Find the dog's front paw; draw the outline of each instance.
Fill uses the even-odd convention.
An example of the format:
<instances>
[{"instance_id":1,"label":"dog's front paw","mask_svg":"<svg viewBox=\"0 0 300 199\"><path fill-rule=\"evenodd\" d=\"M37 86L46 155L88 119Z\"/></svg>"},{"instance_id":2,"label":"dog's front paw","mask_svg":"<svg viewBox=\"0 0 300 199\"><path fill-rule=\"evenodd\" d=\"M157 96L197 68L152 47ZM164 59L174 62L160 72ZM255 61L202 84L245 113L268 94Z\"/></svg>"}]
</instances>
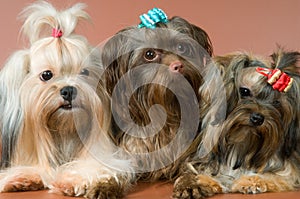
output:
<instances>
[{"instance_id":1,"label":"dog's front paw","mask_svg":"<svg viewBox=\"0 0 300 199\"><path fill-rule=\"evenodd\" d=\"M217 193L222 193L222 186L216 181L210 177L205 175L185 174L184 174L177 179L174 185L173 196L173 198L188 199L196 199L203 198L215 195Z\"/></svg>"},{"instance_id":2,"label":"dog's front paw","mask_svg":"<svg viewBox=\"0 0 300 199\"><path fill-rule=\"evenodd\" d=\"M0 180L0 191L2 192L6 192L25 191L33 191L40 190L44 189L44 185L40 175L38 174L16 174L18 175L6 176Z\"/></svg>"},{"instance_id":3,"label":"dog's front paw","mask_svg":"<svg viewBox=\"0 0 300 199\"><path fill-rule=\"evenodd\" d=\"M124 189L121 184L122 183L117 182L117 180L113 177L109 177L111 178L104 178L92 184L88 189L86 194L85 195L86 198L93 199L113 199L122 198L123 196Z\"/></svg>"},{"instance_id":4,"label":"dog's front paw","mask_svg":"<svg viewBox=\"0 0 300 199\"><path fill-rule=\"evenodd\" d=\"M263 178L260 177L256 175L252 176L243 176L235 181L234 182L231 189L231 192L238 192L246 194L252 194L263 193L267 191L267 182L264 181Z\"/></svg>"},{"instance_id":5,"label":"dog's front paw","mask_svg":"<svg viewBox=\"0 0 300 199\"><path fill-rule=\"evenodd\" d=\"M57 179L51 184L50 188L50 192L67 196L81 196L85 194L86 193L87 181L86 179L82 178L82 176L81 175L77 175L73 173L66 173L61 176L57 177Z\"/></svg>"}]
</instances>

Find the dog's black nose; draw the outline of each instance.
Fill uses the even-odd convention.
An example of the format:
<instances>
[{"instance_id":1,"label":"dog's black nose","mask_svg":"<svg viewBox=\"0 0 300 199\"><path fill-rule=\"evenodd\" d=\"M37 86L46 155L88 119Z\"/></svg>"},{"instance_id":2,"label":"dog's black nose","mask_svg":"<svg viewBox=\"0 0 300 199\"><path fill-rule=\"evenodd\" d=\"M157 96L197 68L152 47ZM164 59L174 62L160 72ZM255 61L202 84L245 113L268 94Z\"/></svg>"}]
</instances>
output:
<instances>
[{"instance_id":1,"label":"dog's black nose","mask_svg":"<svg viewBox=\"0 0 300 199\"><path fill-rule=\"evenodd\" d=\"M71 86L67 86L63 87L60 91L60 93L64 100L66 100L70 102L74 99L76 98L77 94L77 89L75 87Z\"/></svg>"},{"instance_id":2,"label":"dog's black nose","mask_svg":"<svg viewBox=\"0 0 300 199\"><path fill-rule=\"evenodd\" d=\"M264 116L262 114L258 113L252 113L250 116L250 121L253 125L258 126L262 125L264 121Z\"/></svg>"}]
</instances>

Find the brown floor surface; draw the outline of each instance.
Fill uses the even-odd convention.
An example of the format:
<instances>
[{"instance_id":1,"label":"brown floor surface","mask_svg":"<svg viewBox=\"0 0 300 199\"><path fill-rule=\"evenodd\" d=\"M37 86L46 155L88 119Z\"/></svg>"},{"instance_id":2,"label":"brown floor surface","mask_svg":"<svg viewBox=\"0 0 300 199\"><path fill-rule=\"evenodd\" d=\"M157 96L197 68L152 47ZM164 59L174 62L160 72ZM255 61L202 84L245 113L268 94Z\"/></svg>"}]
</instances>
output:
<instances>
[{"instance_id":1,"label":"brown floor surface","mask_svg":"<svg viewBox=\"0 0 300 199\"><path fill-rule=\"evenodd\" d=\"M154 199L152 198L159 199L171 199L172 189L172 185L164 183L159 183L151 184L143 183L133 188L133 190L123 199ZM292 192L272 193L267 193L254 195L232 194L221 194L211 197L211 199L300 199L300 191L296 192ZM0 193L0 199L58 199L69 199L72 197L67 197L48 193L47 191L37 191L33 192L29 192L7 193Z\"/></svg>"}]
</instances>

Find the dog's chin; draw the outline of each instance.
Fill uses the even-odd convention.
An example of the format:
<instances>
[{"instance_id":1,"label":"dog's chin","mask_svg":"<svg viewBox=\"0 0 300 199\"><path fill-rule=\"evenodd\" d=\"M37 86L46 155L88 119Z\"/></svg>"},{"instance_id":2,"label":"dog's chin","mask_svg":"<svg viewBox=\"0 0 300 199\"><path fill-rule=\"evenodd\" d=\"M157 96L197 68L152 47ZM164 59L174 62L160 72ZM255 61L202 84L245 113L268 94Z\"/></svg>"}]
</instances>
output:
<instances>
[{"instance_id":1,"label":"dog's chin","mask_svg":"<svg viewBox=\"0 0 300 199\"><path fill-rule=\"evenodd\" d=\"M81 111L82 108L84 111L84 108L80 105L66 101L67 102L65 102L60 106L59 107L57 110L64 111L70 111L72 112Z\"/></svg>"},{"instance_id":2,"label":"dog's chin","mask_svg":"<svg viewBox=\"0 0 300 199\"><path fill-rule=\"evenodd\" d=\"M87 109L82 106L74 104L62 104L64 105L59 106L56 110L49 115L48 121L47 123L48 127L52 132L62 134L69 134L89 132L91 128L91 126L90 115Z\"/></svg>"}]
</instances>

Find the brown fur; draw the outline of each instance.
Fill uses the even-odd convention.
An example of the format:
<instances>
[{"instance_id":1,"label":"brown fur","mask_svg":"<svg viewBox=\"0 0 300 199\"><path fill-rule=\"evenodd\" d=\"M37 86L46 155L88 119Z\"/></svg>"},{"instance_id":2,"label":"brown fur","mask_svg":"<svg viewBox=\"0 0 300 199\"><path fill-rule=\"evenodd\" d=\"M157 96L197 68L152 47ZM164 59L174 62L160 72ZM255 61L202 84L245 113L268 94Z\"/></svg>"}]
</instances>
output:
<instances>
[{"instance_id":1,"label":"brown fur","mask_svg":"<svg viewBox=\"0 0 300 199\"><path fill-rule=\"evenodd\" d=\"M211 42L206 32L200 28L179 17L172 17L167 24L158 23L156 29L129 27L119 32L107 42L102 50L102 59L104 67L106 67L105 76L108 92L112 95L113 119L114 132L112 136L117 145L133 154L149 154L162 149L172 142L177 135L181 136L171 149L153 157L147 156L135 161L137 170L145 166L149 168L146 172L141 170L139 176L141 180L153 181L159 179L172 179L177 172L178 164L192 151L187 151L190 143L196 136L200 120L198 111L200 98L197 92L203 83L202 72L212 53L212 47ZM184 66L183 72L174 73L169 70L170 64L180 61ZM159 58L149 62L143 57L150 48L159 54ZM177 48L181 43L186 51L182 54ZM135 89L135 84L145 84ZM180 123L183 117L185 118L184 125ZM182 110L192 114L182 114ZM180 107L180 100L185 102ZM134 129L136 124L139 130ZM130 135L134 133L137 137Z\"/></svg>"},{"instance_id":2,"label":"brown fur","mask_svg":"<svg viewBox=\"0 0 300 199\"><path fill-rule=\"evenodd\" d=\"M295 68L300 57L300 53L296 52L289 52L281 49L272 55L272 65L262 59L253 57L248 54L241 53L224 57L217 57L216 62L223 65L224 69L224 81L227 94L228 107L226 120L218 122L214 136L209 127L203 130L203 134L202 143L199 147L198 153L191 162L187 163L182 170L182 177L178 178L174 190L174 197L179 198L198 198L226 192L254 193L286 191L296 190L300 185L300 150L299 143L300 139L299 128L300 110L299 103L299 87L300 79ZM267 82L265 77L256 71L256 67L262 67L277 68L285 72L294 79L292 87L285 93L273 89ZM194 182L199 175L206 175L213 178L222 189L222 191L207 191L207 187L202 185L203 182L196 183L192 188L189 184ZM189 180L185 177L186 173L190 173ZM216 134L219 139L215 139ZM193 194L196 190L198 194ZM190 193L186 197L186 193Z\"/></svg>"}]
</instances>

